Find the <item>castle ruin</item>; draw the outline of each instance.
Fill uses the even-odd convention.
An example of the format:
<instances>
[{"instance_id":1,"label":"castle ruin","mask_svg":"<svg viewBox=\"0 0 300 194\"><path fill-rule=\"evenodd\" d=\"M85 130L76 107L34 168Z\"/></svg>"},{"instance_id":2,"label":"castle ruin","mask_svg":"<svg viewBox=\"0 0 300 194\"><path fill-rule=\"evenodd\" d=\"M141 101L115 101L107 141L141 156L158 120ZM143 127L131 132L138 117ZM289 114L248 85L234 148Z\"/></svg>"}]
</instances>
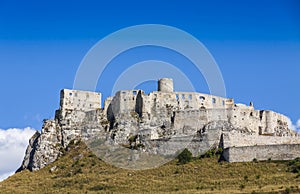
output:
<instances>
[{"instance_id":1,"label":"castle ruin","mask_svg":"<svg viewBox=\"0 0 300 194\"><path fill-rule=\"evenodd\" d=\"M262 160L272 159L277 160L289 160L300 156L300 135L288 127L289 118L273 111L255 110L252 101L249 106L235 103L233 99L220 97L196 92L174 92L173 79L163 78L158 81L158 90L145 95L143 90L120 90L112 97L105 99L103 108L101 104L101 93L63 89L60 96L60 108L56 111L54 120L45 120L41 133L37 132L31 139L22 165L19 170L26 169L37 170L54 161L59 157L61 148L66 148L70 141L79 138L85 138L93 136L100 136L107 141L120 145L125 145L135 143L142 146L137 149L141 151L157 154L175 153L182 139L189 137L186 147L192 152L194 156L199 156L209 149L218 148L223 149L222 158L229 162L237 162L252 161L253 159ZM175 139L166 148L164 143L157 147L157 142L166 141L171 138Z\"/></svg>"}]
</instances>

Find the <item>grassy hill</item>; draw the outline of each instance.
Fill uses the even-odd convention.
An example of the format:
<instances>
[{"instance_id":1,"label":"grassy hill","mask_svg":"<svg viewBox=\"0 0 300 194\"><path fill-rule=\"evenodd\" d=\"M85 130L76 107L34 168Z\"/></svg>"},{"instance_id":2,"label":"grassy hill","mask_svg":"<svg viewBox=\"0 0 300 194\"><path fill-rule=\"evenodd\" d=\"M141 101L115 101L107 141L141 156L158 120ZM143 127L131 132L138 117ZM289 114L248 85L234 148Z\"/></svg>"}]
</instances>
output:
<instances>
[{"instance_id":1,"label":"grassy hill","mask_svg":"<svg viewBox=\"0 0 300 194\"><path fill-rule=\"evenodd\" d=\"M117 168L103 162L90 152L83 143L79 143L70 145L66 153L54 163L36 172L23 171L12 176L6 180L0 183L0 193L143 193L147 192L156 193L300 193L300 178L299 174L290 172L289 162L275 161L258 162L236 163L217 162L217 157L199 159L195 159L190 163L179 166L175 160L155 169L135 171Z\"/></svg>"}]
</instances>

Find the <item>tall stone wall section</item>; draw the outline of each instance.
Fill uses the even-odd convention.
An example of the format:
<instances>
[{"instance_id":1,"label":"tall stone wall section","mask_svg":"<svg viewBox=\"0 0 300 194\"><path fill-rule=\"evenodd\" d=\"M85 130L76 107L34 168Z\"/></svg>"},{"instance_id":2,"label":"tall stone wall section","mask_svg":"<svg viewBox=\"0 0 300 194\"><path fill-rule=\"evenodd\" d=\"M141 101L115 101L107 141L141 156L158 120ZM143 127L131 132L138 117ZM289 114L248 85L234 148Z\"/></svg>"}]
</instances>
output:
<instances>
[{"instance_id":1,"label":"tall stone wall section","mask_svg":"<svg viewBox=\"0 0 300 194\"><path fill-rule=\"evenodd\" d=\"M86 91L81 91L75 90L63 89L62 91L61 89L60 100L60 109L63 110L76 110L87 111L101 108L101 93L92 92Z\"/></svg>"},{"instance_id":2,"label":"tall stone wall section","mask_svg":"<svg viewBox=\"0 0 300 194\"><path fill-rule=\"evenodd\" d=\"M153 92L149 94L144 94L144 92L140 90L128 90L117 92L115 96L110 100L113 114L116 116L120 114L127 114L131 112L137 112L137 107L140 118L146 120L155 119L155 117L159 117L167 112L174 114L179 111L181 111L181 117L189 118L190 111L194 111L199 112L200 116L194 118L198 120L202 120L202 118L207 121L220 120L228 120L235 128L250 132L259 135L282 136L291 131L288 128L288 118L285 116L272 111L265 111L255 110L253 106L249 106L238 104L234 104L234 100L210 95L193 92ZM206 111L206 117L201 116L200 111ZM192 122L191 124L197 125L197 122ZM140 94L138 99L139 92Z\"/></svg>"},{"instance_id":3,"label":"tall stone wall section","mask_svg":"<svg viewBox=\"0 0 300 194\"><path fill-rule=\"evenodd\" d=\"M289 134L285 136L273 136L261 135L253 134L242 131L233 130L231 131L223 134L223 142L224 148L233 147L255 146L260 145L266 145L287 144L299 144L300 142L300 136L297 134Z\"/></svg>"},{"instance_id":4,"label":"tall stone wall section","mask_svg":"<svg viewBox=\"0 0 300 194\"><path fill-rule=\"evenodd\" d=\"M234 147L226 148L223 152L223 157L226 161L231 162L245 162L252 161L255 159L259 161L270 160L268 159L275 160L290 160L295 159L295 158L300 156L300 144L278 144L276 145L260 145L254 146Z\"/></svg>"}]
</instances>

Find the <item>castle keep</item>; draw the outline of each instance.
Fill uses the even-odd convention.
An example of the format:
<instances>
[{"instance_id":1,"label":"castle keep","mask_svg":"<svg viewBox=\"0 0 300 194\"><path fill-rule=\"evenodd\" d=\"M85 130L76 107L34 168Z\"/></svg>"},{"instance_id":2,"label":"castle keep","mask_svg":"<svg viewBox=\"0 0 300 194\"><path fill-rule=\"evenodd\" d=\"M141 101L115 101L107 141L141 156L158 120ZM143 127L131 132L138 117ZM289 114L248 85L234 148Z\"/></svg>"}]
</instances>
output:
<instances>
[{"instance_id":1,"label":"castle keep","mask_svg":"<svg viewBox=\"0 0 300 194\"><path fill-rule=\"evenodd\" d=\"M288 125L289 120L286 116L272 111L254 110L253 102L249 105L237 104L232 99L194 92L174 92L173 79L163 78L158 81L158 90L147 94L140 90L120 90L112 97L105 99L103 108L101 104L101 93L65 89L61 91L60 107L56 112L54 120L45 120L41 133L37 132L31 139L22 165L19 170L27 169L37 170L54 161L59 157L61 148L65 148L73 139L96 137L112 144L122 145L128 149L135 149L153 154L174 154L183 142L195 157L210 149L223 148L222 158L227 161L234 162L252 161L254 158L258 160L266 160L270 158L276 160L289 160L300 156L300 138L298 134L290 129ZM171 143L161 143L172 139Z\"/></svg>"}]
</instances>

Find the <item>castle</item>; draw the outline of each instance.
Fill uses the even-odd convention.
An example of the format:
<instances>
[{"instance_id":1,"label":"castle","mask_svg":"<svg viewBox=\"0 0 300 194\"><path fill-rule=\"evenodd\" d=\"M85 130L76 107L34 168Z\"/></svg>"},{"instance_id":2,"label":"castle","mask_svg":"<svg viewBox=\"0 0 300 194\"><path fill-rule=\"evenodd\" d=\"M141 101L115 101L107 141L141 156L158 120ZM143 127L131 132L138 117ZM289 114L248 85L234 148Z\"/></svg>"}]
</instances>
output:
<instances>
[{"instance_id":1,"label":"castle","mask_svg":"<svg viewBox=\"0 0 300 194\"><path fill-rule=\"evenodd\" d=\"M233 99L226 98L194 92L174 92L173 79L163 78L158 81L158 90L147 94L140 90L120 90L112 97L105 99L103 108L101 104L101 93L63 89L60 96L60 108L56 111L54 120L45 120L41 133L37 132L30 140L23 163L19 170L27 169L37 170L56 160L61 153L61 148L66 148L71 141L78 138L87 139L92 138L100 139L108 144L114 144L121 145L128 149L136 149L142 153L147 152L153 154L171 155L186 146L194 156L199 156L210 149L217 148L222 148L222 159L231 162L239 162L270 159L277 160L289 160L300 156L300 139L299 134L288 128L289 119L284 115L271 111L255 110L252 101L249 106L235 103ZM133 144L141 147L132 146Z\"/></svg>"}]
</instances>

